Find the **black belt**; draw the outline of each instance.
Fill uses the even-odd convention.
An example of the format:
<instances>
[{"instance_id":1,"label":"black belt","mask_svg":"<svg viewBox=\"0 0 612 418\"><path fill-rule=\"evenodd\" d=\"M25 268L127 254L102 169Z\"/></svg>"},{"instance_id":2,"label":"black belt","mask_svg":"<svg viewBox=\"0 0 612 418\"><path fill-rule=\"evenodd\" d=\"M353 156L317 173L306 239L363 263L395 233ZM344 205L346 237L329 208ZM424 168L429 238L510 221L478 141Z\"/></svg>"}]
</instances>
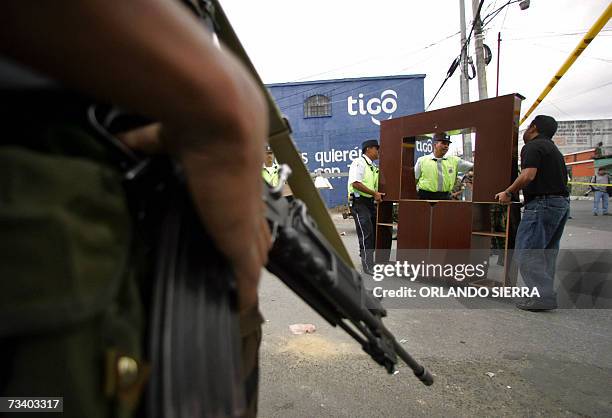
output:
<instances>
[{"instance_id":1,"label":"black belt","mask_svg":"<svg viewBox=\"0 0 612 418\"><path fill-rule=\"evenodd\" d=\"M570 196L567 194L542 194L538 195L525 195L525 203L527 203L533 200L539 199L543 199L553 197L560 197L567 198Z\"/></svg>"},{"instance_id":2,"label":"black belt","mask_svg":"<svg viewBox=\"0 0 612 418\"><path fill-rule=\"evenodd\" d=\"M528 195L527 194L526 199L537 199L553 197L568 197L568 195L566 194L541 194L539 195Z\"/></svg>"}]
</instances>

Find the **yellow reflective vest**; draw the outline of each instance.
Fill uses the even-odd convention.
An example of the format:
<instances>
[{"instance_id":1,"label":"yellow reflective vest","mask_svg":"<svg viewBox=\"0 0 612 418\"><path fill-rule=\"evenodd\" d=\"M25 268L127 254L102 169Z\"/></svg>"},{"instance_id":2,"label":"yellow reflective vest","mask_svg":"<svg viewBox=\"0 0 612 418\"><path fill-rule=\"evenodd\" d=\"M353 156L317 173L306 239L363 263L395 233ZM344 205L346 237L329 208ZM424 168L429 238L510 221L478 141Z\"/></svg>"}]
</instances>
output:
<instances>
[{"instance_id":1,"label":"yellow reflective vest","mask_svg":"<svg viewBox=\"0 0 612 418\"><path fill-rule=\"evenodd\" d=\"M273 187L274 187L278 186L279 182L279 166L275 164L274 163L272 167L265 167L265 165L262 169L262 176L265 181Z\"/></svg>"},{"instance_id":2,"label":"yellow reflective vest","mask_svg":"<svg viewBox=\"0 0 612 418\"><path fill-rule=\"evenodd\" d=\"M378 192L379 174L379 168L374 165L370 163L362 156L362 157L365 162L367 166L364 172L364 179L360 182L370 189ZM348 188L348 195L349 199L355 192L364 197L372 197L371 195L357 190L353 188L352 184L347 184Z\"/></svg>"},{"instance_id":3,"label":"yellow reflective vest","mask_svg":"<svg viewBox=\"0 0 612 418\"><path fill-rule=\"evenodd\" d=\"M417 189L433 192L449 192L453 189L457 175L460 158L456 156L449 156L435 160L429 156L420 158L420 176L417 182Z\"/></svg>"}]
</instances>

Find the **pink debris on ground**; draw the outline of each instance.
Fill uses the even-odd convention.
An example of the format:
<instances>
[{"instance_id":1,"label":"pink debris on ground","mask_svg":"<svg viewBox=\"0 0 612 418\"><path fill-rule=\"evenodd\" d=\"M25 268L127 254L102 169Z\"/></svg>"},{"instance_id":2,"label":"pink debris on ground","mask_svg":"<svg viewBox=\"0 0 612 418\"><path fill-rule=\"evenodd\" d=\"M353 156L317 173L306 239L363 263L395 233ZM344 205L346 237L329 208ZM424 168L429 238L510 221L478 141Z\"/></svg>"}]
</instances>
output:
<instances>
[{"instance_id":1,"label":"pink debris on ground","mask_svg":"<svg viewBox=\"0 0 612 418\"><path fill-rule=\"evenodd\" d=\"M290 331L294 334L297 335L308 333L313 333L317 330L316 329L315 325L311 324L294 324L289 326Z\"/></svg>"}]
</instances>

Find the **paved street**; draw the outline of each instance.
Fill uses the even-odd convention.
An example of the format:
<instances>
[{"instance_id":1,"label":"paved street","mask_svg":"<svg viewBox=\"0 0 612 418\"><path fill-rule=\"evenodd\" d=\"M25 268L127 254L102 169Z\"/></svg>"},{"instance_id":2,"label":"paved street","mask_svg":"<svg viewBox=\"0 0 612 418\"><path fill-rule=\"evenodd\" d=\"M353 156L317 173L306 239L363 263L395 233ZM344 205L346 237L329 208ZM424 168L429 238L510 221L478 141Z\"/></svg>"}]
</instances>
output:
<instances>
[{"instance_id":1,"label":"paved street","mask_svg":"<svg viewBox=\"0 0 612 418\"><path fill-rule=\"evenodd\" d=\"M390 376L376 364L343 332L330 326L274 277L267 274L262 283L262 310L266 319L261 357L260 417L401 417L424 416L446 417L491 416L572 416L609 417L612 413L612 310L559 310L547 313L533 313L516 310L508 303L501 302L488 309L432 309L428 308L390 309L385 322L409 352L435 374L436 384L425 388L405 365L400 366L398 374ZM591 216L589 201L572 201L572 218L567 224L561 248L584 248L599 249L612 247L612 217ZM334 214L335 222L350 252L357 262L357 243L352 219L346 220ZM296 323L312 323L318 327L314 334L292 335L287 326Z\"/></svg>"}]
</instances>

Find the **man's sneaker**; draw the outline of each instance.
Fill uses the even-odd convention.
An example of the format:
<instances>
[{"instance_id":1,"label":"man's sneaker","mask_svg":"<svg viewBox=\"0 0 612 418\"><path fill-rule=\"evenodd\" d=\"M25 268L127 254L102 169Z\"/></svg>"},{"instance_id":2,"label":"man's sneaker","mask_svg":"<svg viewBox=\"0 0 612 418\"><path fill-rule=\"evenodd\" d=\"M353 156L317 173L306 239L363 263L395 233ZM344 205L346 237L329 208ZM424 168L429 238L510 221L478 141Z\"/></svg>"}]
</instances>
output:
<instances>
[{"instance_id":1,"label":"man's sneaker","mask_svg":"<svg viewBox=\"0 0 612 418\"><path fill-rule=\"evenodd\" d=\"M593 216L598 216L598 214L597 213L593 213Z\"/></svg>"},{"instance_id":2,"label":"man's sneaker","mask_svg":"<svg viewBox=\"0 0 612 418\"><path fill-rule=\"evenodd\" d=\"M603 216L610 216L610 214L608 213L604 213Z\"/></svg>"},{"instance_id":3,"label":"man's sneaker","mask_svg":"<svg viewBox=\"0 0 612 418\"><path fill-rule=\"evenodd\" d=\"M548 311L553 310L557 308L557 301L543 301L536 299L526 299L520 302L515 305L518 309L537 312L538 311Z\"/></svg>"}]
</instances>

